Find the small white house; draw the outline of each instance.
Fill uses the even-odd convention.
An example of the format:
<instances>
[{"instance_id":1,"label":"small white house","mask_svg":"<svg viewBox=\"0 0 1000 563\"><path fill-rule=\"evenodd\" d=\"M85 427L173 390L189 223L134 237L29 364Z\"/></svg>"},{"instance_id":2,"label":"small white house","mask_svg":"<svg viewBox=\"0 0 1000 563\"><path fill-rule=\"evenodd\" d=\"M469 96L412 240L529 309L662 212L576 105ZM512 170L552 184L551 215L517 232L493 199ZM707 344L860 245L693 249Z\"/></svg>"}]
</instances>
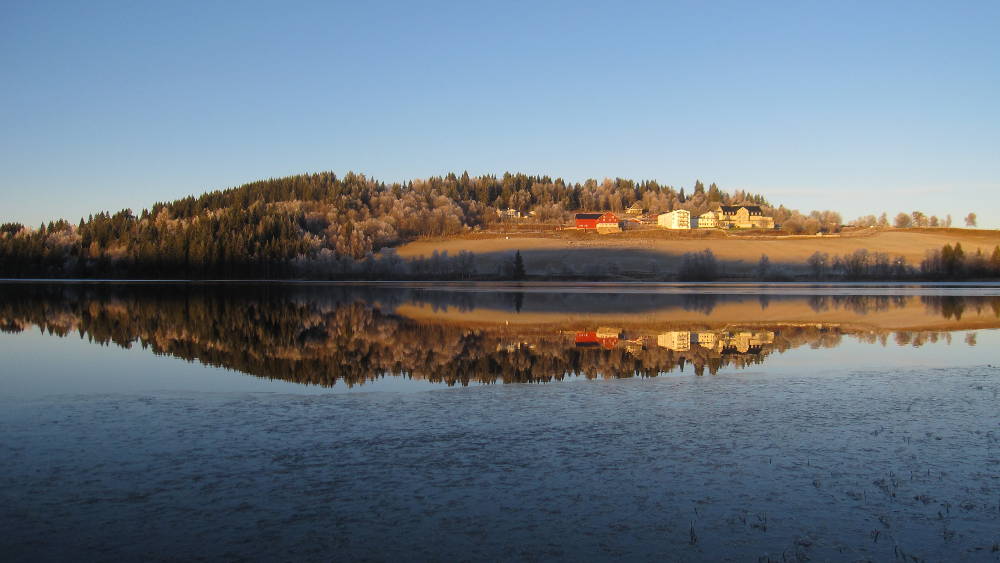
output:
<instances>
[{"instance_id":1,"label":"small white house","mask_svg":"<svg viewBox=\"0 0 1000 563\"><path fill-rule=\"evenodd\" d=\"M502 219L518 219L524 216L521 212L513 208L509 208L505 210L497 209L498 216Z\"/></svg>"},{"instance_id":2,"label":"small white house","mask_svg":"<svg viewBox=\"0 0 1000 563\"><path fill-rule=\"evenodd\" d=\"M719 224L717 215L712 211L708 211L698 216L696 220L696 228L702 229L703 228L718 228Z\"/></svg>"},{"instance_id":3,"label":"small white house","mask_svg":"<svg viewBox=\"0 0 1000 563\"><path fill-rule=\"evenodd\" d=\"M676 210L671 212L665 213L659 215L657 221L659 227L670 229L691 229L691 221L690 212L686 210Z\"/></svg>"}]
</instances>

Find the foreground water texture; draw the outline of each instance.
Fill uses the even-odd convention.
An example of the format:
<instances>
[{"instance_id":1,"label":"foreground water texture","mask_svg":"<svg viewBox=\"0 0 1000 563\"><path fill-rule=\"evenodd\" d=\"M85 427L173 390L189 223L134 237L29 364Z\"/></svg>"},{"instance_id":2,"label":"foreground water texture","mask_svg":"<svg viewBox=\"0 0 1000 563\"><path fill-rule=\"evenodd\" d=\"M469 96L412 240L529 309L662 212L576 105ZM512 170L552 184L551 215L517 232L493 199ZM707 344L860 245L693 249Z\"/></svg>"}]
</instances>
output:
<instances>
[{"instance_id":1,"label":"foreground water texture","mask_svg":"<svg viewBox=\"0 0 1000 563\"><path fill-rule=\"evenodd\" d=\"M0 286L0 527L0 552L5 560L72 559L453 559L823 560L1000 560L1000 368L1000 287L942 287L546 286L445 286L6 284Z\"/></svg>"}]
</instances>

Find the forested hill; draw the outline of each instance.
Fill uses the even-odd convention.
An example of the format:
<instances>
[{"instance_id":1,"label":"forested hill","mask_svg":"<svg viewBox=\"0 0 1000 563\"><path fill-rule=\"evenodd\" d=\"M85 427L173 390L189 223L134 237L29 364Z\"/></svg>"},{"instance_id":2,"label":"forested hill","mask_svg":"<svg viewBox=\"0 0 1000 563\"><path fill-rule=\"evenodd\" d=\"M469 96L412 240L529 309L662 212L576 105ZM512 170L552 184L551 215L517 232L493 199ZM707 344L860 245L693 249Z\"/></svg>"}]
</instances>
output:
<instances>
[{"instance_id":1,"label":"forested hill","mask_svg":"<svg viewBox=\"0 0 1000 563\"><path fill-rule=\"evenodd\" d=\"M443 236L488 227L500 220L498 210L513 209L532 216L528 221L559 223L570 221L573 212L584 210L621 211L638 200L651 214L682 208L699 214L719 204L759 204L779 222L822 221L822 214L810 219L782 207L773 208L761 195L738 191L731 193L697 182L690 193L651 181L638 182L624 179L571 183L549 177L506 173L502 177L454 175L389 184L351 173L341 177L329 172L260 181L229 189L155 205L137 214L130 210L93 215L78 222L59 220L33 228L9 222L0 226L0 276L247 277L280 277L294 275L296 264L315 262L344 265L419 236Z\"/></svg>"}]
</instances>

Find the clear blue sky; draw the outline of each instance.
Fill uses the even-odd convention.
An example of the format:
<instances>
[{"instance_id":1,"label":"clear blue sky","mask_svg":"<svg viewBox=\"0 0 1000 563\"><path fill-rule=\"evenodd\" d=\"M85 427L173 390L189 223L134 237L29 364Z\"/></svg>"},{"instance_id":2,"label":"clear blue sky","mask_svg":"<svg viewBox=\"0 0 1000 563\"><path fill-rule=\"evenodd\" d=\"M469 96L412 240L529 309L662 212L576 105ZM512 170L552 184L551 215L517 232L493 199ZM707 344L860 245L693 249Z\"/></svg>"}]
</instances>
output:
<instances>
[{"instance_id":1,"label":"clear blue sky","mask_svg":"<svg viewBox=\"0 0 1000 563\"><path fill-rule=\"evenodd\" d=\"M1000 2L648 2L620 6L612 2L316 2L43 2L7 0L0 9L0 221L38 222L63 216L74 220L94 210L132 208L262 178L322 170L355 171L389 181L467 170L473 174L519 171L578 179L621 176L691 187L696 177L728 189L747 188L798 209L832 208L852 219L860 214L919 210L958 218L976 210L982 226L1000 226Z\"/></svg>"}]
</instances>

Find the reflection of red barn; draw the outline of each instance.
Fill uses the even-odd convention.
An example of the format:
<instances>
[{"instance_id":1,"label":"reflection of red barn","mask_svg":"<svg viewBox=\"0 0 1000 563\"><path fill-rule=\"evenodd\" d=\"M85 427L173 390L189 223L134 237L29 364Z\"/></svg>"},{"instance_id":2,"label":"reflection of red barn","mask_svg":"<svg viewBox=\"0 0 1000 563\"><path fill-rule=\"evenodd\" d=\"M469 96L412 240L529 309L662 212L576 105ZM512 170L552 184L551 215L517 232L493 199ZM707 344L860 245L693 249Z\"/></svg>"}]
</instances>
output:
<instances>
[{"instance_id":1,"label":"reflection of red barn","mask_svg":"<svg viewBox=\"0 0 1000 563\"><path fill-rule=\"evenodd\" d=\"M588 332L577 332L575 336L575 343L576 347L585 348L595 348L602 347L609 350L614 348L618 341L618 336L598 336L597 332L592 331Z\"/></svg>"},{"instance_id":2,"label":"reflection of red barn","mask_svg":"<svg viewBox=\"0 0 1000 563\"><path fill-rule=\"evenodd\" d=\"M614 227L618 227L619 221L616 215L610 212L604 213L579 213L575 215L576 223L576 228L581 229L596 229L602 226Z\"/></svg>"}]
</instances>

